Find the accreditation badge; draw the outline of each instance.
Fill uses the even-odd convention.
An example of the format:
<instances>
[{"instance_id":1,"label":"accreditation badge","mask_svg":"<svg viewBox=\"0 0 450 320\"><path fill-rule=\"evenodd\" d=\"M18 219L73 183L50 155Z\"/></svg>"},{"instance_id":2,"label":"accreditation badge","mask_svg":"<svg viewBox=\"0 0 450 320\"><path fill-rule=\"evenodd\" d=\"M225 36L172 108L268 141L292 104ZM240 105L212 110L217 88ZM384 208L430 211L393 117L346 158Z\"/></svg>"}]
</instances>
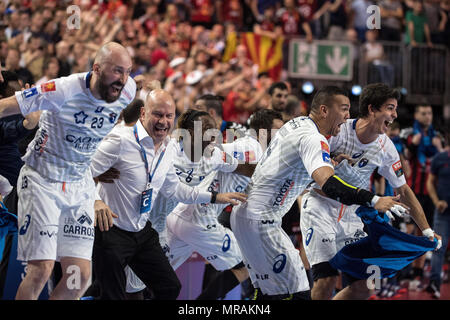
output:
<instances>
[{"instance_id":1,"label":"accreditation badge","mask_svg":"<svg viewBox=\"0 0 450 320\"><path fill-rule=\"evenodd\" d=\"M141 198L140 213L141 214L147 213L150 212L151 208L152 194L152 188L149 188L142 192Z\"/></svg>"}]
</instances>

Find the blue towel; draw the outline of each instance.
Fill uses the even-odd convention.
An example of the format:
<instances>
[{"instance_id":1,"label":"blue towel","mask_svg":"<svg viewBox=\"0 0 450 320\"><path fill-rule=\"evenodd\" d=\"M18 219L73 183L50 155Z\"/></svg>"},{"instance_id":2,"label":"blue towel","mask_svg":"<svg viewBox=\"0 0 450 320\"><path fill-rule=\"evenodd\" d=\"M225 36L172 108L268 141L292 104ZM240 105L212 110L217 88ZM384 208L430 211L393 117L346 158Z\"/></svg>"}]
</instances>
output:
<instances>
[{"instance_id":1,"label":"blue towel","mask_svg":"<svg viewBox=\"0 0 450 320\"><path fill-rule=\"evenodd\" d=\"M0 261L3 255L5 237L9 234L13 234L17 232L18 229L17 224L17 216L9 212L4 204L0 200Z\"/></svg>"},{"instance_id":2,"label":"blue towel","mask_svg":"<svg viewBox=\"0 0 450 320\"><path fill-rule=\"evenodd\" d=\"M381 217L375 209L362 206L356 210L356 214L362 218L368 229L368 236L354 243L348 245L341 249L330 261L331 266L336 269L340 270L358 279L365 279L373 275L373 271L369 272L369 267L375 265L380 268L380 278L388 278L392 277L400 270L427 252L436 248L437 244L437 240L431 241L426 237L418 237L404 233L388 224L389 218L385 215Z\"/></svg>"}]
</instances>

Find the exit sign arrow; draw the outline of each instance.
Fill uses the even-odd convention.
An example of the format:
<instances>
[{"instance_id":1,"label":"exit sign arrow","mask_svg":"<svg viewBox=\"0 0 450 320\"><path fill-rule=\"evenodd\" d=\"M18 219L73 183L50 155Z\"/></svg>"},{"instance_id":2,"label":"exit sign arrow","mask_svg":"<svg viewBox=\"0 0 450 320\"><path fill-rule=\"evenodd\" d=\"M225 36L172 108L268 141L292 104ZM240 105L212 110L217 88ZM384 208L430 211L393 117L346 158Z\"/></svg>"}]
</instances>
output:
<instances>
[{"instance_id":1,"label":"exit sign arrow","mask_svg":"<svg viewBox=\"0 0 450 320\"><path fill-rule=\"evenodd\" d=\"M348 60L347 61L348 56L342 55L342 52L341 47L333 47L332 55L328 54L326 56L326 63L327 65L331 70L334 74L340 74L342 70L347 66Z\"/></svg>"}]
</instances>

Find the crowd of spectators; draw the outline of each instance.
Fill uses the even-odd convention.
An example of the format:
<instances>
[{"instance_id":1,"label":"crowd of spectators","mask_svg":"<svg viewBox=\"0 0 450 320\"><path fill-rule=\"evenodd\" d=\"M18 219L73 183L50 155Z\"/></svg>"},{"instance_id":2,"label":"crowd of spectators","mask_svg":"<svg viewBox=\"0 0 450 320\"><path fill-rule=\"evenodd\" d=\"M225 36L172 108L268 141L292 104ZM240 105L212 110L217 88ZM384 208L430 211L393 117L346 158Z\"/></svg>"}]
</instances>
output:
<instances>
[{"instance_id":1,"label":"crowd of spectators","mask_svg":"<svg viewBox=\"0 0 450 320\"><path fill-rule=\"evenodd\" d=\"M392 67L377 41L382 40L402 42L415 46L422 43L431 46L435 44L448 44L450 37L450 1L384 0L379 1L357 0L245 0L223 1L201 0L112 0L108 1L90 0L62 1L48 0L7 0L0 3L0 61L4 69L16 72L24 83L39 84L52 78L90 70L96 50L107 41L116 41L124 45L132 55L134 64L131 76L141 85L158 79L175 98L178 114L186 110L196 97L208 93L213 93L224 97L225 120L244 122L252 112L260 108L266 108L268 103L267 90L273 81L279 80L258 71L258 64L250 59L247 46L238 43L231 60L223 62L229 35L236 32L252 32L274 38L300 36L310 42L321 39L338 40L352 40L356 43L364 43L366 61L374 65L384 83L392 83ZM367 30L367 21L373 14L368 8L375 3L379 7L381 16L381 30ZM288 80L285 71L281 76L281 80ZM148 92L143 87L142 96Z\"/></svg>"},{"instance_id":2,"label":"crowd of spectators","mask_svg":"<svg viewBox=\"0 0 450 320\"><path fill-rule=\"evenodd\" d=\"M133 59L132 75L140 89L138 98L144 100L151 87L146 85L157 79L174 98L178 115L187 110L200 95L213 94L223 97L223 120L244 124L252 113L259 109L270 108L275 95L269 90L274 82L283 81L288 90L283 117L287 114L297 116L307 114L307 105L301 99L300 92L295 92L288 80L286 72L282 72L279 79L275 79L267 72L260 72L257 62L250 58L247 46L238 42L230 60L224 61L224 56L227 52L230 36L234 33L250 32L276 39L280 38L303 37L310 43L318 40L346 40L362 46L364 58L380 75L380 81L393 85L393 65L385 54L381 40L405 44L412 47L442 45L450 47L450 0L381 0L377 1L359 0L154 0L3 0L0 4L0 62L3 70L15 72L23 84L38 85L51 79L90 70L97 50L104 44L110 41L120 42L129 51ZM372 5L377 5L381 16L381 30L368 30L367 22L374 12L366 10ZM423 269L423 263L415 268Z\"/></svg>"}]
</instances>

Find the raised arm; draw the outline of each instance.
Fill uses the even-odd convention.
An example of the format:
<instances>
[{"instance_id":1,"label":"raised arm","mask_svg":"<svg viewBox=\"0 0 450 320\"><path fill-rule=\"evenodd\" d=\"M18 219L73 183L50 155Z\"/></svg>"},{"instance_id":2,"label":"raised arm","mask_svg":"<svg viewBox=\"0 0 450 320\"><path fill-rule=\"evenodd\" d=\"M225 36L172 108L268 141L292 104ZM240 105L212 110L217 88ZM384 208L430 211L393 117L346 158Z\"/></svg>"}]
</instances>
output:
<instances>
[{"instance_id":1,"label":"raised arm","mask_svg":"<svg viewBox=\"0 0 450 320\"><path fill-rule=\"evenodd\" d=\"M3 99L0 99L0 118L3 118L12 115L21 113L16 97L14 95Z\"/></svg>"}]
</instances>

